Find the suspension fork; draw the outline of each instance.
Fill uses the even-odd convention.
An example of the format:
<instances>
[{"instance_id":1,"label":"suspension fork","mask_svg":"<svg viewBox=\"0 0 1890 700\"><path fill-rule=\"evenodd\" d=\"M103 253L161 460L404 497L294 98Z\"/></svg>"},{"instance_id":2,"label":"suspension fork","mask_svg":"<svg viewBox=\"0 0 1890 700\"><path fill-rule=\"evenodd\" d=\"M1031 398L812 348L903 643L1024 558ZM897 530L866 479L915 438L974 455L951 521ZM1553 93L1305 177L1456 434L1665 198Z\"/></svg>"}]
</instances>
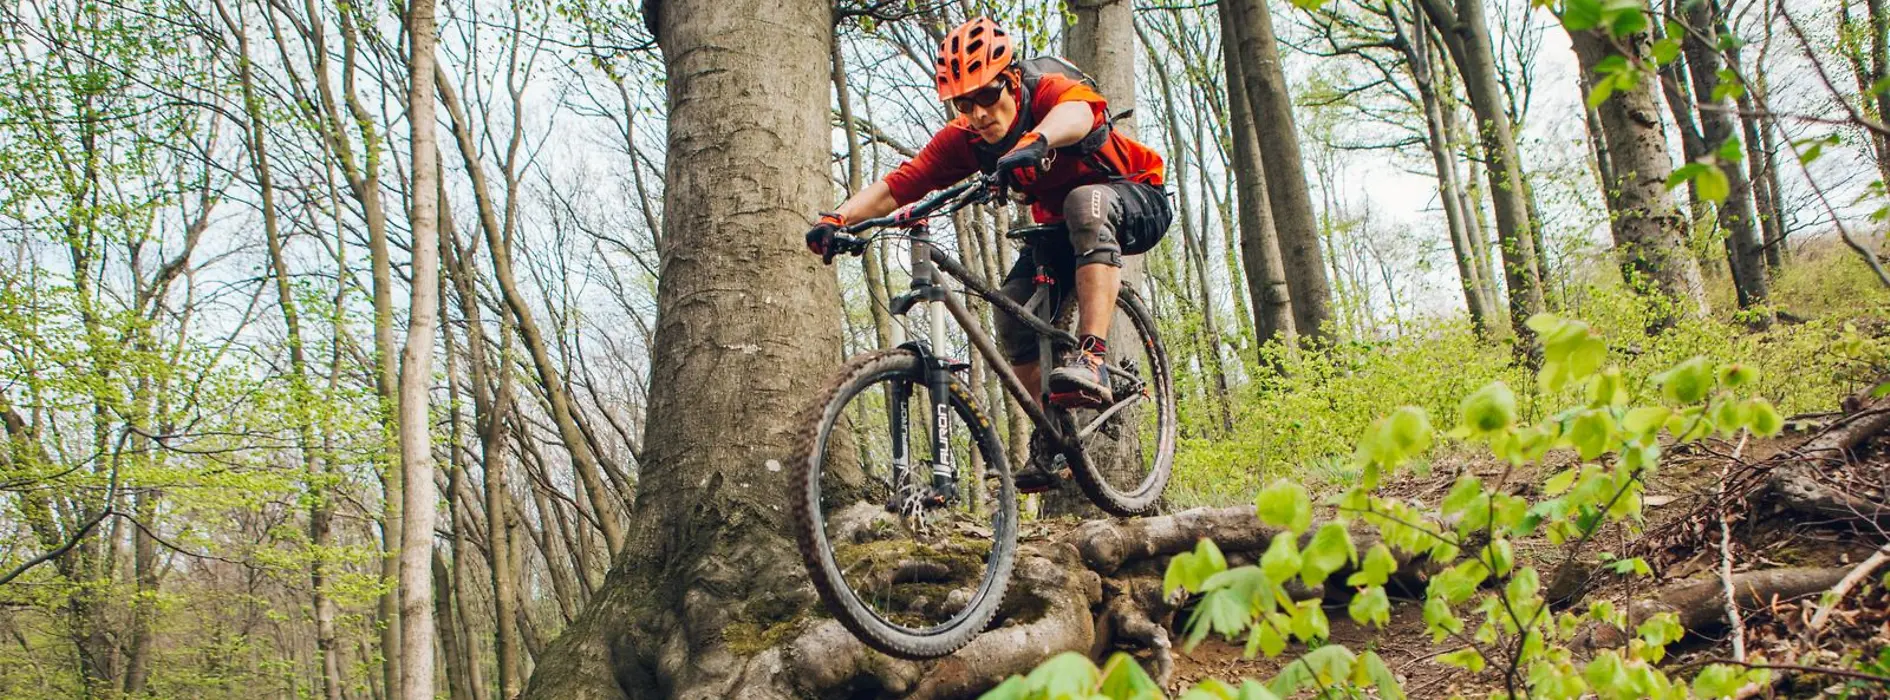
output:
<instances>
[{"instance_id":1,"label":"suspension fork","mask_svg":"<svg viewBox=\"0 0 1890 700\"><path fill-rule=\"evenodd\" d=\"M906 403L912 397L913 383L923 383L927 394L927 429L932 439L929 457L931 471L929 500L942 503L957 499L957 469L951 449L951 365L937 354L937 348L949 347L946 324L948 290L932 257L932 242L926 227L922 224L910 229L912 272L910 290L891 301L893 315L907 315L915 305L924 304L929 325L925 337L907 342L903 337L903 327L896 324L898 347L912 351L920 357L923 370L921 382L895 384L891 418L894 425L893 467L897 483L906 484L912 468L910 451L907 445L909 418Z\"/></svg>"}]
</instances>

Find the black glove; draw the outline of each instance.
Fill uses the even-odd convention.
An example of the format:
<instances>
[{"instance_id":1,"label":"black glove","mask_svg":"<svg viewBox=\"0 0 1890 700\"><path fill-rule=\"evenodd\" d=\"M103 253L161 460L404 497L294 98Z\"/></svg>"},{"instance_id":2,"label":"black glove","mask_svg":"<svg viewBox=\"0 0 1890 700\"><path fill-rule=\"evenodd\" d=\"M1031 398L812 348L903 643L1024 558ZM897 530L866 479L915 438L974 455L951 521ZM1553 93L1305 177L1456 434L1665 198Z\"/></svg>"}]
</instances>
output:
<instances>
[{"instance_id":1,"label":"black glove","mask_svg":"<svg viewBox=\"0 0 1890 700\"><path fill-rule=\"evenodd\" d=\"M1007 187L1026 185L1033 181L1042 169L1050 151L1049 145L1039 133L1032 131L1023 135L1016 146L999 158L995 164L996 176L1001 184Z\"/></svg>"},{"instance_id":2,"label":"black glove","mask_svg":"<svg viewBox=\"0 0 1890 700\"><path fill-rule=\"evenodd\" d=\"M845 225L844 218L837 213L829 212L822 212L818 223L806 232L805 237L806 245L810 251L823 257L823 263L830 263L834 254L833 246L835 234Z\"/></svg>"}]
</instances>

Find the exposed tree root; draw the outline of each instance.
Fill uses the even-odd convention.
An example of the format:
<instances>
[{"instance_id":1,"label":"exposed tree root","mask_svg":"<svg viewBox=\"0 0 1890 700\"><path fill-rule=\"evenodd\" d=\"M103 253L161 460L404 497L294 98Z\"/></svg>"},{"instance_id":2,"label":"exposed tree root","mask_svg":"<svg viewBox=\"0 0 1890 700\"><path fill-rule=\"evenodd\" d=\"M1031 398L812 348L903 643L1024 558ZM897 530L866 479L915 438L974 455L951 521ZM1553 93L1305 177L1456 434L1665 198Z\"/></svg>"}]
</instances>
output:
<instances>
[{"instance_id":1,"label":"exposed tree root","mask_svg":"<svg viewBox=\"0 0 1890 700\"><path fill-rule=\"evenodd\" d=\"M1682 626L1691 634L1705 634L1717 631L1727 624L1724 588L1718 579L1685 582L1665 589L1656 598L1637 600L1630 605L1628 621L1631 628L1658 613L1669 612L1677 615ZM1848 571L1842 568L1781 568L1737 574L1730 577L1736 600L1742 609L1753 610L1765 608L1774 602L1800 598L1821 593L1836 584ZM1599 623L1583 631L1572 645L1575 649L1590 650L1623 646L1632 636L1632 629L1625 630Z\"/></svg>"}]
</instances>

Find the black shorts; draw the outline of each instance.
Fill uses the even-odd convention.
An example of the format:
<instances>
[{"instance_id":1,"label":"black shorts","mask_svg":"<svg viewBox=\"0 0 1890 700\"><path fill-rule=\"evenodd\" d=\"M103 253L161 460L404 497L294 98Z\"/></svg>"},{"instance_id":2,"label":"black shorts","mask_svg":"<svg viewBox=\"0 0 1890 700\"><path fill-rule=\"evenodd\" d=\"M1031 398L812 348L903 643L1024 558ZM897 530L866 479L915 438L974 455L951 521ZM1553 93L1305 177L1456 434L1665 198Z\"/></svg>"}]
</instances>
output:
<instances>
[{"instance_id":1,"label":"black shorts","mask_svg":"<svg viewBox=\"0 0 1890 700\"><path fill-rule=\"evenodd\" d=\"M1036 278L1040 269L1052 280L1048 292L1059 322L1073 310L1075 295L1075 270L1079 263L1120 265L1122 252L1138 253L1146 250L1162 238L1172 219L1172 211L1161 188L1125 180L1103 184L1078 187L1065 199L1064 235L1042 235L1027 242L1002 282L999 292L1020 304L1026 304L1036 289ZM999 343L1008 360L1014 364L1027 364L1038 360L1037 335L1025 323L999 311L994 319Z\"/></svg>"}]
</instances>

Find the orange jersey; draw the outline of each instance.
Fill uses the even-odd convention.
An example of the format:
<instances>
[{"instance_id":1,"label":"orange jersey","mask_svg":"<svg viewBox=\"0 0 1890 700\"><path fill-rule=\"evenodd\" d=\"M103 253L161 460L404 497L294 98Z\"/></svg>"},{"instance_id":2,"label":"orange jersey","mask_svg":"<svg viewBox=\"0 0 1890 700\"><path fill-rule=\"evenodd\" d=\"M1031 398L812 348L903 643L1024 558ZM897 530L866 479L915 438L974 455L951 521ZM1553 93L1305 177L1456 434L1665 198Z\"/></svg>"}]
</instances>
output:
<instances>
[{"instance_id":1,"label":"orange jersey","mask_svg":"<svg viewBox=\"0 0 1890 700\"><path fill-rule=\"evenodd\" d=\"M949 186L981 170L978 148L984 143L962 115L937 132L915 157L899 166L884 178L894 198L901 206L918 200L928 193ZM1017 190L1033 198L1033 219L1042 224L1061 222L1063 201L1076 187L1110 181L1110 173L1092 167L1087 158L1076 156L1058 148L1051 167L1028 184L1018 185ZM1094 156L1129 180L1160 187L1163 183L1163 161L1158 152L1112 128L1105 143ZM1108 112L1106 101L1099 93L1080 82L1061 74L1045 73L1037 83L1030 105L1031 123L1040 123L1055 107L1066 102L1085 102L1091 107L1094 128L1104 126ZM1022 118L1012 128L1013 135L1021 134ZM1013 93L1021 96L1021 86Z\"/></svg>"}]
</instances>

